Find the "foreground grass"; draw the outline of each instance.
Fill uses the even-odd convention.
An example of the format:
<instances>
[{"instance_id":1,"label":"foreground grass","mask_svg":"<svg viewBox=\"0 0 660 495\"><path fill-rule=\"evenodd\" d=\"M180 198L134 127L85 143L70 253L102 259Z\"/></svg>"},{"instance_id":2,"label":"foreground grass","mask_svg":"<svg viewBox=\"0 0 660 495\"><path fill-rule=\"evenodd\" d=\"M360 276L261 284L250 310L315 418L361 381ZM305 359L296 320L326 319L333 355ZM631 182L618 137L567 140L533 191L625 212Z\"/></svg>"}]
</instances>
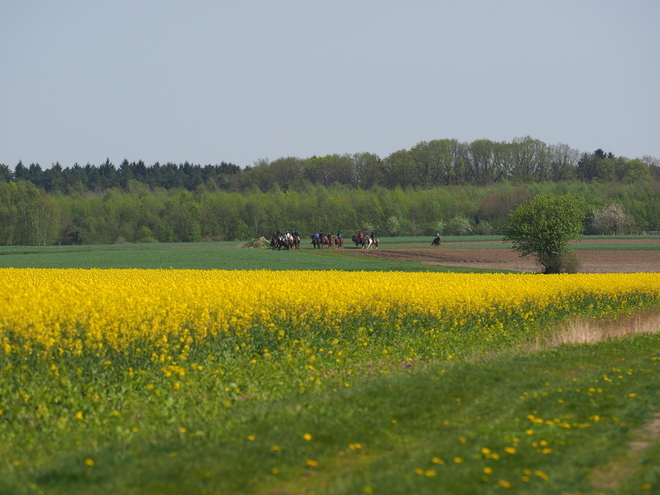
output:
<instances>
[{"instance_id":1,"label":"foreground grass","mask_svg":"<svg viewBox=\"0 0 660 495\"><path fill-rule=\"evenodd\" d=\"M641 430L655 411L660 411L660 335L639 335L605 343L561 347L532 354L507 354L456 363L415 363L404 372L369 379L368 374L352 386L313 395L259 403L248 400L235 406L221 422L212 418L189 424L164 424L147 437L136 434L141 425L136 411L127 412L126 422L137 425L124 441L105 441L102 429L89 424L88 431L36 462L14 457L20 440L0 450L0 492L5 493L380 493L500 493L508 488L514 493L647 493L660 487L660 444ZM628 443L634 440L650 442L644 448L633 452Z\"/></svg>"}]
</instances>

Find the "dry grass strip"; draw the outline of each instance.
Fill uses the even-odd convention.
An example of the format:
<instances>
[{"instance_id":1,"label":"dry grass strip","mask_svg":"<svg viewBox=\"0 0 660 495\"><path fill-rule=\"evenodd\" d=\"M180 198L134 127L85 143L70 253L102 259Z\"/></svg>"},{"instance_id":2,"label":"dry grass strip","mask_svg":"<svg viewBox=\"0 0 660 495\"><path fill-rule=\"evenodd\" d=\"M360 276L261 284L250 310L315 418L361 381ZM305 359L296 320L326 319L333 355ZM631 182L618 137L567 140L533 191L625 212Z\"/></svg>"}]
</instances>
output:
<instances>
[{"instance_id":1,"label":"dry grass strip","mask_svg":"<svg viewBox=\"0 0 660 495\"><path fill-rule=\"evenodd\" d=\"M533 344L534 350L539 350L551 348L566 344L591 344L643 333L660 333L660 308L653 308L610 320L593 318L576 318L563 323L543 341L539 341Z\"/></svg>"}]
</instances>

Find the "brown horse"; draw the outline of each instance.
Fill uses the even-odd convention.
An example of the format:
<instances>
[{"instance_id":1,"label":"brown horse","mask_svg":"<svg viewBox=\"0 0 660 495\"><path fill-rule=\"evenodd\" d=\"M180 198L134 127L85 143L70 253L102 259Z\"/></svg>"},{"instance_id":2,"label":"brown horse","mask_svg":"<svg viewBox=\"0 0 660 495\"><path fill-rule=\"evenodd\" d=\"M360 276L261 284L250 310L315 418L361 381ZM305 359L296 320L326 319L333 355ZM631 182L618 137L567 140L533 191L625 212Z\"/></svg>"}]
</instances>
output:
<instances>
[{"instance_id":1,"label":"brown horse","mask_svg":"<svg viewBox=\"0 0 660 495\"><path fill-rule=\"evenodd\" d=\"M433 246L440 246L441 244L441 236L436 236L433 240L431 244Z\"/></svg>"},{"instance_id":2,"label":"brown horse","mask_svg":"<svg viewBox=\"0 0 660 495\"><path fill-rule=\"evenodd\" d=\"M343 237L339 237L335 236L332 238L334 239L335 247L338 248L343 248L344 242L344 241Z\"/></svg>"},{"instance_id":3,"label":"brown horse","mask_svg":"<svg viewBox=\"0 0 660 495\"><path fill-rule=\"evenodd\" d=\"M322 243L324 248L328 249L328 248L332 247L332 239L330 235L326 235L328 236L323 236Z\"/></svg>"},{"instance_id":4,"label":"brown horse","mask_svg":"<svg viewBox=\"0 0 660 495\"><path fill-rule=\"evenodd\" d=\"M364 236L360 239L357 235L352 237L352 241L355 243L357 249L358 248L365 248L366 244L366 239Z\"/></svg>"}]
</instances>

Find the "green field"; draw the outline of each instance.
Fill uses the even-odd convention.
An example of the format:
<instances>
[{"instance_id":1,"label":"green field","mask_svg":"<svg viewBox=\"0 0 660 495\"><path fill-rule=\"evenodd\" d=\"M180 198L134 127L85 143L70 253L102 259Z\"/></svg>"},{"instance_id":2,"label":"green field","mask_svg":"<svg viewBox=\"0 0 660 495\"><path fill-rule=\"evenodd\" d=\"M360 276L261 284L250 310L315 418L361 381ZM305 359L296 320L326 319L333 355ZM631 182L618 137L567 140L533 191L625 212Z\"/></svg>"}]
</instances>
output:
<instances>
[{"instance_id":1,"label":"green field","mask_svg":"<svg viewBox=\"0 0 660 495\"><path fill-rule=\"evenodd\" d=\"M304 269L311 270L384 271L421 271L486 272L490 271L446 267L354 256L355 246L348 240L343 250L314 250L308 240L303 240L300 250L286 252L269 249L241 248L242 243L234 242L160 244L117 244L113 245L28 247L22 246L0 247L0 268L90 268L199 269L248 270L255 269L278 270ZM464 248L511 249L510 245L501 243L502 236L445 236L442 249ZM429 237L391 237L379 239L381 248L431 248ZM575 244L571 246L576 250L660 250L660 238L656 244ZM639 236L589 236L584 239L639 239Z\"/></svg>"},{"instance_id":2,"label":"green field","mask_svg":"<svg viewBox=\"0 0 660 495\"><path fill-rule=\"evenodd\" d=\"M405 262L367 258L354 254L355 248L349 240L344 249L314 250L308 241L303 240L300 250L282 251L267 249L244 248L240 242L205 243L96 245L86 246L0 247L0 268L113 268L176 269L271 270L335 270L358 271L429 271L488 272L488 270L459 269ZM383 246L431 247L427 238L409 238L386 238L381 241ZM501 237L489 237L481 240L495 240Z\"/></svg>"},{"instance_id":3,"label":"green field","mask_svg":"<svg viewBox=\"0 0 660 495\"><path fill-rule=\"evenodd\" d=\"M0 248L0 268L96 268L191 269L252 270L333 270L360 271L436 271L483 272L488 270L457 269L413 263L374 259L352 254L350 249L338 250L314 250L309 247L287 252L268 249L241 248L236 245L221 245L212 243L192 244L168 244L55 247L22 247Z\"/></svg>"}]
</instances>

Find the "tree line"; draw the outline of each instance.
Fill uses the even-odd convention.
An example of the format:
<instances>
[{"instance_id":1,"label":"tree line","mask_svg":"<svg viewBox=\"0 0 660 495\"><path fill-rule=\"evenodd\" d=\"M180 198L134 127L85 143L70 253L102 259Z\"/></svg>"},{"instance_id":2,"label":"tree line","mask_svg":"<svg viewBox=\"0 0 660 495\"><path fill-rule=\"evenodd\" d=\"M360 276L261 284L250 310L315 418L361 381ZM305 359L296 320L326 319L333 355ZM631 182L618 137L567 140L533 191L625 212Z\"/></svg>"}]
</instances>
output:
<instances>
[{"instance_id":1,"label":"tree line","mask_svg":"<svg viewBox=\"0 0 660 495\"><path fill-rule=\"evenodd\" d=\"M363 231L375 231L379 236L432 235L439 230L443 235L502 234L507 226L509 214L519 205L540 194L572 194L583 198L588 212L586 234L625 234L651 230L660 232L660 184L653 181L648 183L590 182L577 181L525 183L502 182L485 187L466 185L429 188L396 187L391 190L378 185L367 190L338 184L328 187L318 185L299 190L274 188L265 193L256 188L245 192L210 191L203 186L192 192L183 187L156 191L132 179L127 188L112 188L100 193L89 192L68 194L49 193L28 181L0 182L0 245L109 244L127 242L184 242L246 240L269 236L277 230L298 230L305 240L315 231L332 232L342 231L347 236Z\"/></svg>"},{"instance_id":2,"label":"tree line","mask_svg":"<svg viewBox=\"0 0 660 495\"><path fill-rule=\"evenodd\" d=\"M116 187L128 191L137 182L155 190L185 189L193 193L202 187L209 191L242 192L257 190L267 192L273 189L303 191L311 187L340 185L358 189L409 187L425 189L443 186L487 186L509 182L519 184L527 183L580 181L585 182L648 182L660 179L660 160L649 156L633 159L619 157L599 149L592 153L583 153L564 144L550 145L528 136L507 142L497 142L485 139L464 143L451 139L423 141L408 149L397 151L384 158L372 153L338 154L307 158L285 157L271 161L264 159L244 168L225 162L215 165L158 163L148 166L142 161L132 162L125 160L117 167L108 159L99 166L89 164L64 167L57 162L45 170L36 162L27 166L20 162L13 169L0 163L0 182L28 181L47 192L68 194L88 192L102 192Z\"/></svg>"}]
</instances>

